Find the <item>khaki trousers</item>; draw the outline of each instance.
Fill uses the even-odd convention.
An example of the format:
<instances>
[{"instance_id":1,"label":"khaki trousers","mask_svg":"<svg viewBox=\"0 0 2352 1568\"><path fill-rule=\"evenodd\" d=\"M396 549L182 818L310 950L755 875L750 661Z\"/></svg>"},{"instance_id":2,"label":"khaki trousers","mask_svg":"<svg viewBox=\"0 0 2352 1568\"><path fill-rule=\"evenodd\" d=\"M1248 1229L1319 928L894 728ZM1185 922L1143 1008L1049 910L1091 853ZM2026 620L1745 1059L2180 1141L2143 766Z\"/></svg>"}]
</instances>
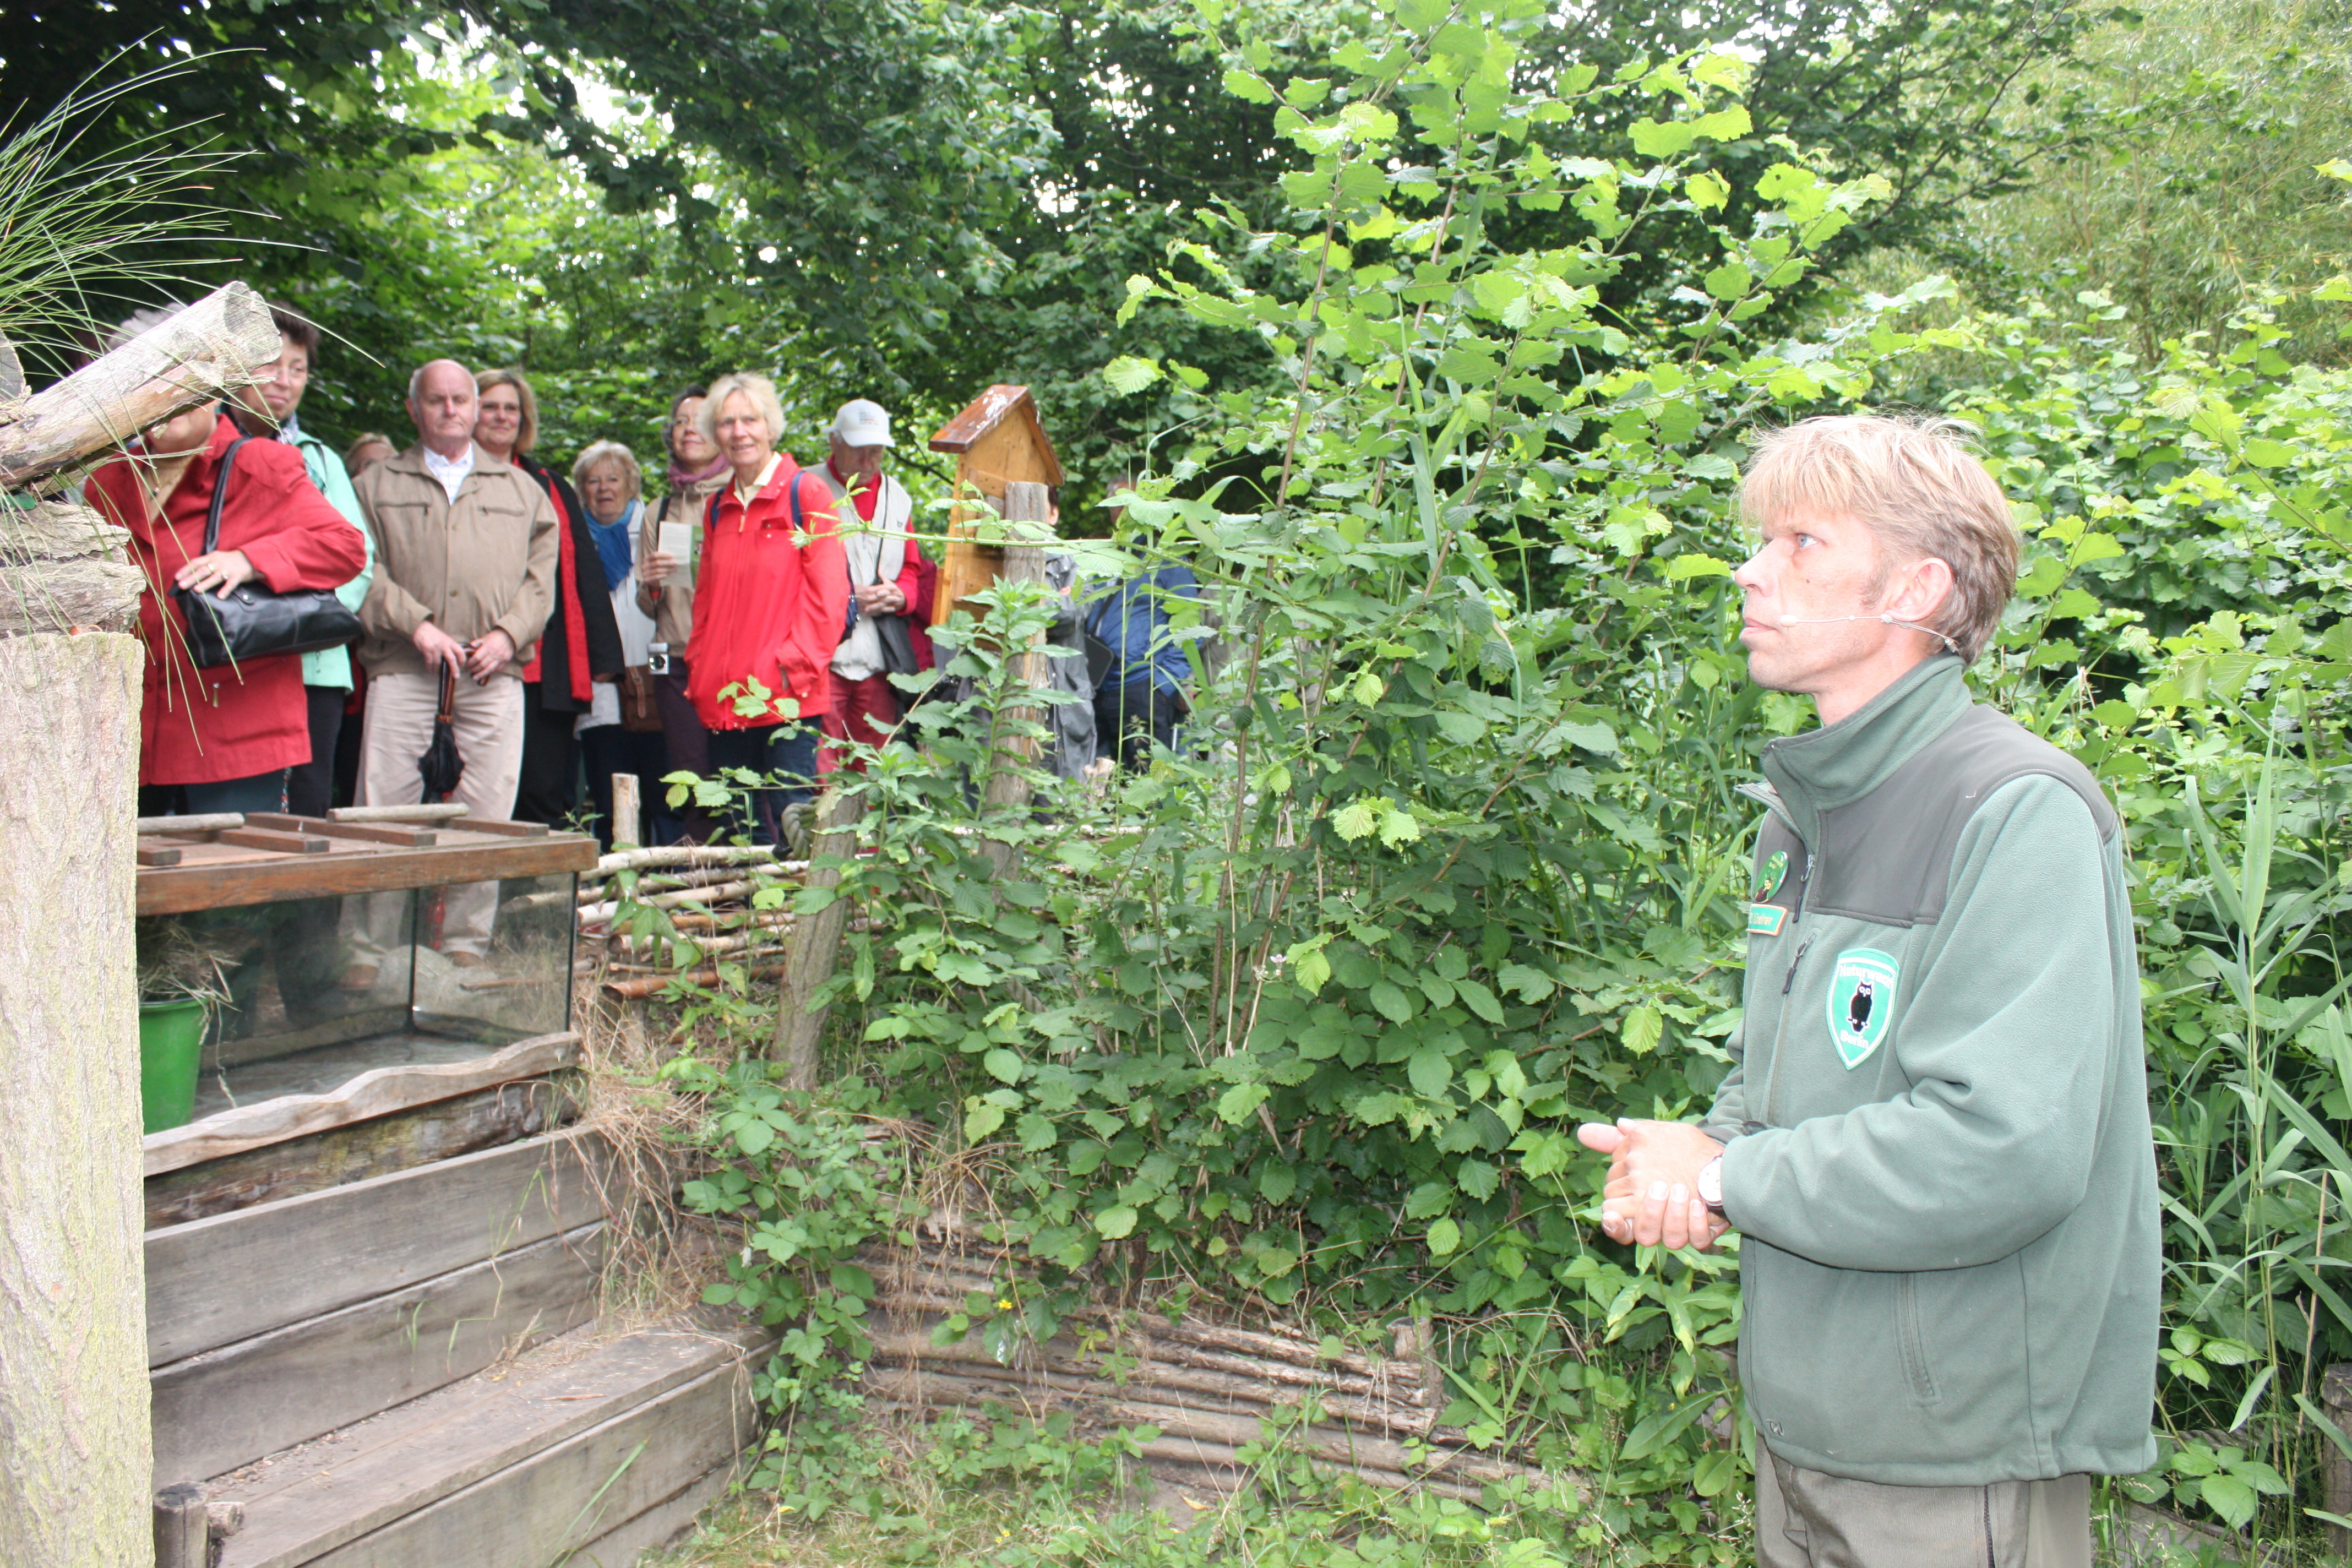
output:
<instances>
[{"instance_id":1,"label":"khaki trousers","mask_svg":"<svg viewBox=\"0 0 2352 1568\"><path fill-rule=\"evenodd\" d=\"M1853 1480L1803 1468L1759 1449L1756 1527L1758 1568L2091 1568L2090 1485L2087 1474L1970 1487L1909 1487Z\"/></svg>"},{"instance_id":2,"label":"khaki trousers","mask_svg":"<svg viewBox=\"0 0 2352 1568\"><path fill-rule=\"evenodd\" d=\"M456 686L455 734L464 766L453 800L467 805L472 817L504 821L511 817L520 775L524 730L523 688L520 679L501 674L483 687L461 673ZM437 674L394 673L370 678L366 689L359 803L381 806L417 804L424 794L418 762L430 742L440 694ZM496 916L497 882L452 886L445 893L441 947L444 952L487 952ZM377 963L396 934L408 893L368 895L361 920L349 925L347 936L357 961Z\"/></svg>"}]
</instances>

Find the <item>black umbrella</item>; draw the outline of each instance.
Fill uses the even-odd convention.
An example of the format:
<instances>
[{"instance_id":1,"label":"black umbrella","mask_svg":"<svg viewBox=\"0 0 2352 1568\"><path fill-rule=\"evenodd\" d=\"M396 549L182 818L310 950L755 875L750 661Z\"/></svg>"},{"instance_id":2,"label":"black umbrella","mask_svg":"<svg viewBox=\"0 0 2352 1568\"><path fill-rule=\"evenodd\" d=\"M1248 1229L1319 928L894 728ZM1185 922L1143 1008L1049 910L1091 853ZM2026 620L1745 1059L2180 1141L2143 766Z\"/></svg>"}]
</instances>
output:
<instances>
[{"instance_id":1,"label":"black umbrella","mask_svg":"<svg viewBox=\"0 0 2352 1568\"><path fill-rule=\"evenodd\" d=\"M426 804L444 802L458 784L465 764L453 733L457 676L453 662L442 667L438 705L430 744L418 762Z\"/></svg>"}]
</instances>

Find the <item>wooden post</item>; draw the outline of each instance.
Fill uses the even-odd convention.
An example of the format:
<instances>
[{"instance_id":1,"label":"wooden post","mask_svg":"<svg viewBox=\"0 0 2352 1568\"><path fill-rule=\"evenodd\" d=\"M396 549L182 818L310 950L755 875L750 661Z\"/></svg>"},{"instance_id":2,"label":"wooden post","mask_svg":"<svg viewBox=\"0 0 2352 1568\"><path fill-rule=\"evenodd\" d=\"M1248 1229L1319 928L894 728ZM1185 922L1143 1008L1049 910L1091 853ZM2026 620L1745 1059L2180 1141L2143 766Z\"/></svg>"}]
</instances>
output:
<instances>
[{"instance_id":1,"label":"wooden post","mask_svg":"<svg viewBox=\"0 0 2352 1568\"><path fill-rule=\"evenodd\" d=\"M16 406L12 421L0 427L0 484L14 489L69 466L85 455L121 444L159 421L255 380L256 371L278 359L282 344L264 300L242 283L230 283Z\"/></svg>"},{"instance_id":2,"label":"wooden post","mask_svg":"<svg viewBox=\"0 0 2352 1568\"><path fill-rule=\"evenodd\" d=\"M642 846L644 833L639 776L633 773L615 773L612 777L613 821L611 830L614 848Z\"/></svg>"},{"instance_id":3,"label":"wooden post","mask_svg":"<svg viewBox=\"0 0 2352 1568\"><path fill-rule=\"evenodd\" d=\"M1048 548L1036 538L1050 523L1048 487L1041 483L1012 482L1005 486L1005 518L1008 527L1024 524L1018 542L1006 544L1000 583L1024 582L1049 588L1045 567ZM1016 811L1027 803L1031 788L1024 769L1037 758L1036 742L1026 737L1007 737L1000 741L983 790L983 804L991 811ZM1014 657L1015 669L1024 684L1035 689L1046 687L1051 680L1042 632L1034 636L1026 650ZM1018 857L1015 846L1001 839L982 838L982 850L1001 876L1009 873ZM1034 723L1045 721L1050 716L1042 709L1024 706L1005 710L1004 719Z\"/></svg>"},{"instance_id":4,"label":"wooden post","mask_svg":"<svg viewBox=\"0 0 2352 1568\"><path fill-rule=\"evenodd\" d=\"M142 1239L142 1122L132 918L142 645L128 634L0 637L0 1100L8 1122L0 1144L0 1424L7 1453L0 1476L0 1556L41 1568L118 1568L146 1560L154 1548Z\"/></svg>"},{"instance_id":5,"label":"wooden post","mask_svg":"<svg viewBox=\"0 0 2352 1568\"><path fill-rule=\"evenodd\" d=\"M209 1512L202 1488L183 1482L162 1489L155 1493L153 1506L153 1545L155 1568L209 1568L211 1536Z\"/></svg>"},{"instance_id":6,"label":"wooden post","mask_svg":"<svg viewBox=\"0 0 2352 1568\"><path fill-rule=\"evenodd\" d=\"M2352 1519L2352 1461L2333 1440L2323 1443L2323 1510ZM2352 1438L2352 1363L2338 1363L2326 1368L2321 1383L2321 1406L2338 1432ZM2352 1556L2352 1531L2339 1525L2329 1525L2330 1551L2338 1556Z\"/></svg>"},{"instance_id":7,"label":"wooden post","mask_svg":"<svg viewBox=\"0 0 2352 1568\"><path fill-rule=\"evenodd\" d=\"M840 942L848 911L848 900L837 898L820 911L796 919L787 943L776 1024L768 1056L786 1064L785 1088L805 1090L814 1087L817 1047L828 1009L815 1005L816 993L831 977L837 963ZM838 863L856 852L857 826L865 811L865 796L829 789L818 804L818 830L813 835L804 887L833 889L841 881Z\"/></svg>"}]
</instances>

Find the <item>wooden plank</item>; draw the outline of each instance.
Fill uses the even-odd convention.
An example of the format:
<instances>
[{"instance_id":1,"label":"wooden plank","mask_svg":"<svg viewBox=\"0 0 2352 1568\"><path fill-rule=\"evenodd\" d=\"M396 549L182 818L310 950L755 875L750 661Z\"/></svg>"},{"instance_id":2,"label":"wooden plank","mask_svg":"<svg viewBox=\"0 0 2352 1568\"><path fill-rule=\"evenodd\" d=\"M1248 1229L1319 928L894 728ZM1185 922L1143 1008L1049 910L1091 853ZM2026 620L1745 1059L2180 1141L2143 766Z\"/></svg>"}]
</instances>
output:
<instances>
[{"instance_id":1,"label":"wooden plank","mask_svg":"<svg viewBox=\"0 0 2352 1568\"><path fill-rule=\"evenodd\" d=\"M740 1452L757 1428L746 1370L724 1366L339 1549L312 1559L310 1568L433 1568L463 1563L469 1568L542 1568L670 1499Z\"/></svg>"},{"instance_id":2,"label":"wooden plank","mask_svg":"<svg viewBox=\"0 0 2352 1568\"><path fill-rule=\"evenodd\" d=\"M361 805L330 808L329 820L344 823L443 822L467 816L470 808L463 803L436 803L402 805Z\"/></svg>"},{"instance_id":3,"label":"wooden plank","mask_svg":"<svg viewBox=\"0 0 2352 1568\"><path fill-rule=\"evenodd\" d=\"M249 1461L381 1412L462 1378L535 1342L588 1321L606 1237L601 1222L410 1288L153 1370L151 1375L155 1486L215 1477ZM451 1563L477 1561L461 1552L445 1560Z\"/></svg>"},{"instance_id":4,"label":"wooden plank","mask_svg":"<svg viewBox=\"0 0 2352 1568\"><path fill-rule=\"evenodd\" d=\"M248 815L247 822L254 826L320 837L390 844L404 847L426 847L437 843L436 834L430 829L395 825L391 826L344 822L273 813Z\"/></svg>"},{"instance_id":5,"label":"wooden plank","mask_svg":"<svg viewBox=\"0 0 2352 1568\"><path fill-rule=\"evenodd\" d=\"M142 844L136 850L136 864L141 867L177 865L182 858L182 850L177 847L151 847Z\"/></svg>"},{"instance_id":6,"label":"wooden plank","mask_svg":"<svg viewBox=\"0 0 2352 1568\"><path fill-rule=\"evenodd\" d=\"M247 1517L244 1531L227 1544L219 1568L294 1568L501 1472L717 1370L734 1370L772 1342L772 1331L744 1329L714 1331L676 1328L649 1330L589 1347L575 1343L593 1327L532 1352L517 1362L446 1388L320 1443L299 1448L215 1487L214 1495L241 1502Z\"/></svg>"},{"instance_id":7,"label":"wooden plank","mask_svg":"<svg viewBox=\"0 0 2352 1568\"><path fill-rule=\"evenodd\" d=\"M143 816L136 819L136 832L141 835L163 834L200 835L227 828L237 828L245 826L245 816L238 813L212 813L179 816Z\"/></svg>"},{"instance_id":8,"label":"wooden plank","mask_svg":"<svg viewBox=\"0 0 2352 1568\"><path fill-rule=\"evenodd\" d=\"M272 1144L150 1177L145 1182L146 1224L150 1229L173 1226L312 1192L318 1192L518 1142L567 1123L578 1114L576 1073L569 1072L488 1088L349 1126Z\"/></svg>"},{"instance_id":9,"label":"wooden plank","mask_svg":"<svg viewBox=\"0 0 2352 1568\"><path fill-rule=\"evenodd\" d=\"M705 1510L724 1497L745 1467L738 1461L719 1465L674 1496L580 1549L572 1561L579 1568L631 1568L647 1552L670 1545L696 1525Z\"/></svg>"},{"instance_id":10,"label":"wooden plank","mask_svg":"<svg viewBox=\"0 0 2352 1568\"><path fill-rule=\"evenodd\" d=\"M144 1141L144 1173L150 1177L245 1151L310 1135L507 1082L536 1077L579 1062L581 1041L577 1033L564 1032L529 1037L477 1060L438 1065L384 1068L362 1073L330 1094L288 1096L222 1112L185 1126L147 1135Z\"/></svg>"},{"instance_id":11,"label":"wooden plank","mask_svg":"<svg viewBox=\"0 0 2352 1568\"><path fill-rule=\"evenodd\" d=\"M480 820L468 818L462 823L451 825L466 832L509 837L538 837L550 836L550 829L542 824Z\"/></svg>"},{"instance_id":12,"label":"wooden plank","mask_svg":"<svg viewBox=\"0 0 2352 1568\"><path fill-rule=\"evenodd\" d=\"M316 836L247 827L223 831L215 836L215 842L248 848L260 849L287 854L312 855L328 853L333 847L328 839Z\"/></svg>"},{"instance_id":13,"label":"wooden plank","mask_svg":"<svg viewBox=\"0 0 2352 1568\"><path fill-rule=\"evenodd\" d=\"M142 870L137 878L137 912L145 915L587 870L594 866L598 846L593 837L550 833L536 825L516 825L512 836L503 831L511 825L468 823L463 835L442 829L436 846L423 849L368 851L352 845L337 853L299 856L268 856L196 864L192 856L180 866Z\"/></svg>"},{"instance_id":14,"label":"wooden plank","mask_svg":"<svg viewBox=\"0 0 2352 1568\"><path fill-rule=\"evenodd\" d=\"M400 1289L519 1249L604 1216L605 1143L602 1134L583 1128L145 1233L149 1365L159 1366Z\"/></svg>"}]
</instances>

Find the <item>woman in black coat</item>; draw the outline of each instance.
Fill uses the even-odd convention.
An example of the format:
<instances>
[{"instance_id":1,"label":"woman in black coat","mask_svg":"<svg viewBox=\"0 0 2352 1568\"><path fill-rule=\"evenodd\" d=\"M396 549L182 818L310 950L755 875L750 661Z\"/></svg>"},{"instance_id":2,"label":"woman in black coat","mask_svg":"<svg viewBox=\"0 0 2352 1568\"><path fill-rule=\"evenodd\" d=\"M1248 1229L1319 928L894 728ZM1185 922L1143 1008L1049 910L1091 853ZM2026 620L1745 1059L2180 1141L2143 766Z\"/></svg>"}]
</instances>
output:
<instances>
[{"instance_id":1,"label":"woman in black coat","mask_svg":"<svg viewBox=\"0 0 2352 1568\"><path fill-rule=\"evenodd\" d=\"M570 481L530 458L538 431L536 398L527 381L517 372L501 370L478 375L478 414L473 438L487 454L514 463L547 490L563 522L558 594L540 641L538 658L523 671L525 700L524 745L513 818L556 826L567 821L578 807L579 756L575 735L578 720L593 707L593 683L619 679L625 658L584 509Z\"/></svg>"}]
</instances>

